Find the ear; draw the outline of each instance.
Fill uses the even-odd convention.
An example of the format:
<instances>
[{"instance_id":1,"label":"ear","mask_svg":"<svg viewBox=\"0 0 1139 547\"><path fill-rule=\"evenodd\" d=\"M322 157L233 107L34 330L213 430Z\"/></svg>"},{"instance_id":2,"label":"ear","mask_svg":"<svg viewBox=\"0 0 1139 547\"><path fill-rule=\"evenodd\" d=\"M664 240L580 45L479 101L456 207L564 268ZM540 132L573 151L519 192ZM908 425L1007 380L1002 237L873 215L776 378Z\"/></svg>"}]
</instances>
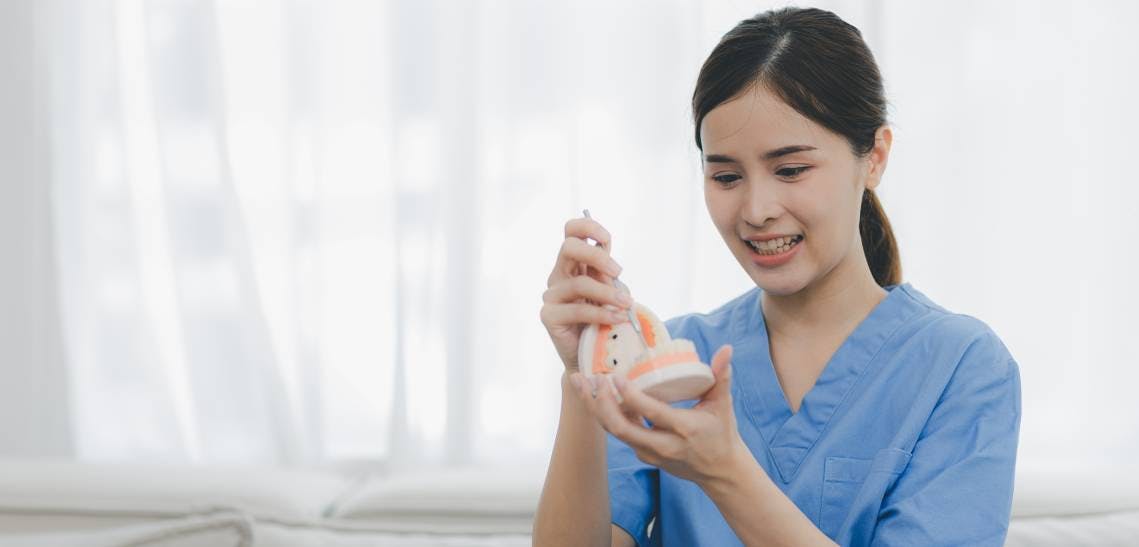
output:
<instances>
[{"instance_id":1,"label":"ear","mask_svg":"<svg viewBox=\"0 0 1139 547\"><path fill-rule=\"evenodd\" d=\"M876 131L874 147L870 152L868 156L869 169L867 174L866 187L869 191L875 189L880 183L887 164L890 150L892 143L892 131L888 125L883 125Z\"/></svg>"}]
</instances>

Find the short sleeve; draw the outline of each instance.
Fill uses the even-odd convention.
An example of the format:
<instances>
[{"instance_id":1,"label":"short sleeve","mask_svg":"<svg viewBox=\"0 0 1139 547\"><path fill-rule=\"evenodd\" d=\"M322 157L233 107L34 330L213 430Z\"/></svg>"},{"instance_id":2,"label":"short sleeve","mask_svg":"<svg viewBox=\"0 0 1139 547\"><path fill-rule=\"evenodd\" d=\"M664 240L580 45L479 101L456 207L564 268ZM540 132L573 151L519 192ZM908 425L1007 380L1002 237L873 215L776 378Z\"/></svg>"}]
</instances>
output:
<instances>
[{"instance_id":1,"label":"short sleeve","mask_svg":"<svg viewBox=\"0 0 1139 547\"><path fill-rule=\"evenodd\" d=\"M649 544L647 530L649 523L659 510L659 470L639 460L632 449L622 441L607 432L607 461L611 516L612 522L626 531L633 537L639 547L643 547Z\"/></svg>"},{"instance_id":2,"label":"short sleeve","mask_svg":"<svg viewBox=\"0 0 1139 547\"><path fill-rule=\"evenodd\" d=\"M1021 386L1018 366L995 335L991 334L967 349L915 443L909 465L883 500L870 544L882 546L927 545L1004 545L1010 517L1021 411Z\"/></svg>"}]
</instances>

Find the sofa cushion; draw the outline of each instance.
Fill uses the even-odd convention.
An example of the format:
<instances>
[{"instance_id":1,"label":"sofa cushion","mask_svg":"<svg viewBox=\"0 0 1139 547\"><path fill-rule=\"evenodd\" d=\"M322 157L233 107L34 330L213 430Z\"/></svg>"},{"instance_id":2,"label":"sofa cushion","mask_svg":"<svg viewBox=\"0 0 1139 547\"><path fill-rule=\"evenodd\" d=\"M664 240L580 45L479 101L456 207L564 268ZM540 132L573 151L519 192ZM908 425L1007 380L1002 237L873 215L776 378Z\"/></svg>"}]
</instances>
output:
<instances>
[{"instance_id":1,"label":"sofa cushion","mask_svg":"<svg viewBox=\"0 0 1139 547\"><path fill-rule=\"evenodd\" d=\"M208 467L93 463L0 461L0 531L15 532L41 530L89 529L97 527L116 527L191 515L207 515L229 510L239 510L251 516L304 521L318 520L337 497L346 491L352 480L331 472L258 466L212 466Z\"/></svg>"},{"instance_id":2,"label":"sofa cushion","mask_svg":"<svg viewBox=\"0 0 1139 547\"><path fill-rule=\"evenodd\" d=\"M1139 511L1139 466L1129 467L1112 466L1096 467L1091 465L1080 467L1024 467L1017 470L1012 511L1013 518L1064 516L1118 512Z\"/></svg>"},{"instance_id":3,"label":"sofa cushion","mask_svg":"<svg viewBox=\"0 0 1139 547\"><path fill-rule=\"evenodd\" d=\"M157 522L82 530L29 532L25 533L0 533L0 546L41 547L120 547L126 545L141 547L252 547L254 538L252 522L246 517L238 513L219 513L212 515L165 519Z\"/></svg>"},{"instance_id":4,"label":"sofa cushion","mask_svg":"<svg viewBox=\"0 0 1139 547\"><path fill-rule=\"evenodd\" d=\"M506 469L444 469L364 477L357 472L290 469L256 466L178 466L0 461L0 545L107 545L126 544L190 547L201 545L271 545L289 547L317 544L330 546L395 545L481 546L485 545L526 545L545 472L542 468ZM1007 546L1128 545L1139 535L1139 469L1089 468L1018 468Z\"/></svg>"},{"instance_id":5,"label":"sofa cushion","mask_svg":"<svg viewBox=\"0 0 1139 547\"><path fill-rule=\"evenodd\" d=\"M310 547L316 545L324 547L530 547L532 542L529 532L522 534L448 532L443 530L411 532L401 532L376 529L366 523L359 524L326 522L318 526L298 526L281 523L258 521L256 525L256 545L278 547Z\"/></svg>"},{"instance_id":6,"label":"sofa cushion","mask_svg":"<svg viewBox=\"0 0 1139 547\"><path fill-rule=\"evenodd\" d=\"M1096 466L1066 467L1019 467L1017 471L1010 528L1006 540L1006 547L1133 546L1139 536L1139 467Z\"/></svg>"},{"instance_id":7,"label":"sofa cushion","mask_svg":"<svg viewBox=\"0 0 1139 547\"><path fill-rule=\"evenodd\" d=\"M1134 547L1139 537L1139 511L1121 511L1117 512L1063 516L1029 517L1013 518L1006 540L1005 547Z\"/></svg>"},{"instance_id":8,"label":"sofa cushion","mask_svg":"<svg viewBox=\"0 0 1139 547\"><path fill-rule=\"evenodd\" d=\"M544 469L531 467L520 469L447 469L398 474L385 478L373 478L332 508L328 516L347 525L402 532L433 532L518 534L530 532L545 473Z\"/></svg>"}]
</instances>

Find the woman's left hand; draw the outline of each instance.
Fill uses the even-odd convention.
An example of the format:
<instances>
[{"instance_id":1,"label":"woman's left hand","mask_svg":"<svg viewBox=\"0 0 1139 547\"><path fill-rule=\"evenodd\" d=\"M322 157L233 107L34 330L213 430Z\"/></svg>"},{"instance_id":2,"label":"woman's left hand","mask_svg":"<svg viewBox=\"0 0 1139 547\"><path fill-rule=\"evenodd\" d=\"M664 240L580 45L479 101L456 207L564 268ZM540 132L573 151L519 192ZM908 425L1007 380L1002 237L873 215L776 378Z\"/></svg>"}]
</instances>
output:
<instances>
[{"instance_id":1,"label":"woman's left hand","mask_svg":"<svg viewBox=\"0 0 1139 547\"><path fill-rule=\"evenodd\" d=\"M660 468L675 476L703 485L706 481L724 478L741 456L751 456L738 431L731 394L731 345L725 345L718 350L711 361L715 382L692 409L675 408L646 394L623 378L595 375L590 378L597 381L596 400L591 394L594 388L589 380L577 372L578 394L604 429L627 444L641 461ZM652 427L646 426L641 417L650 420Z\"/></svg>"}]
</instances>

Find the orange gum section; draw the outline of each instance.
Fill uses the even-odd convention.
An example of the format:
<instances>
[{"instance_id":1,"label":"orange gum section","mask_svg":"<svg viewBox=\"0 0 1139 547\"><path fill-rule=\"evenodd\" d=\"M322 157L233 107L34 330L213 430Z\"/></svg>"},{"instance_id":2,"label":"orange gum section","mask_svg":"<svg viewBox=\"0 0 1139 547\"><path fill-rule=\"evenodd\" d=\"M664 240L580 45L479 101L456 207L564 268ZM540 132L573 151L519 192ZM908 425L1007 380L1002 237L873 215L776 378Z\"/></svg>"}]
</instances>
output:
<instances>
[{"instance_id":1,"label":"orange gum section","mask_svg":"<svg viewBox=\"0 0 1139 547\"><path fill-rule=\"evenodd\" d=\"M656 347L655 333L647 316L643 314L637 313L637 319L639 323L646 342L649 347Z\"/></svg>"}]
</instances>

